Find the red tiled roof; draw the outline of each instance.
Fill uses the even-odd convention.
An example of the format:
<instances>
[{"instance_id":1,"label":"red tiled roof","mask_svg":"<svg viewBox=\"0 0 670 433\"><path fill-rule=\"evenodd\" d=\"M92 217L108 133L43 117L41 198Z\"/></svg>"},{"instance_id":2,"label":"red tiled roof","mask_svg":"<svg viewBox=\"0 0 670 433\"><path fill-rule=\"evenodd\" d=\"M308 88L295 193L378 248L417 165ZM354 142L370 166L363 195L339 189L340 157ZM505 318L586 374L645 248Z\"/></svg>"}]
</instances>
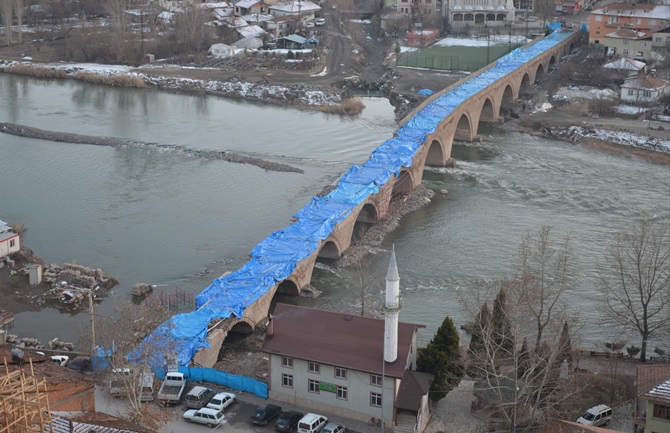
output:
<instances>
[{"instance_id":1,"label":"red tiled roof","mask_svg":"<svg viewBox=\"0 0 670 433\"><path fill-rule=\"evenodd\" d=\"M670 378L663 382L659 384L650 390L645 393L641 396L647 399L657 401L661 401L665 403L670 403Z\"/></svg>"},{"instance_id":2,"label":"red tiled roof","mask_svg":"<svg viewBox=\"0 0 670 433\"><path fill-rule=\"evenodd\" d=\"M624 85L622 87L626 88L643 89L653 89L655 90L662 89L668 86L668 82L664 80L652 76L646 75L641 75L631 79L625 80Z\"/></svg>"},{"instance_id":3,"label":"red tiled roof","mask_svg":"<svg viewBox=\"0 0 670 433\"><path fill-rule=\"evenodd\" d=\"M641 365L637 367L637 395L640 396L670 378L670 365L662 364L655 365Z\"/></svg>"},{"instance_id":4,"label":"red tiled roof","mask_svg":"<svg viewBox=\"0 0 670 433\"><path fill-rule=\"evenodd\" d=\"M382 374L382 367L385 320L282 304L278 304L275 309L271 327L268 328L262 350L268 353L285 356L377 374ZM426 326L407 323L398 323L398 356L394 363L386 363L384 374L391 377L402 378L405 370L413 335L416 330Z\"/></svg>"}]
</instances>

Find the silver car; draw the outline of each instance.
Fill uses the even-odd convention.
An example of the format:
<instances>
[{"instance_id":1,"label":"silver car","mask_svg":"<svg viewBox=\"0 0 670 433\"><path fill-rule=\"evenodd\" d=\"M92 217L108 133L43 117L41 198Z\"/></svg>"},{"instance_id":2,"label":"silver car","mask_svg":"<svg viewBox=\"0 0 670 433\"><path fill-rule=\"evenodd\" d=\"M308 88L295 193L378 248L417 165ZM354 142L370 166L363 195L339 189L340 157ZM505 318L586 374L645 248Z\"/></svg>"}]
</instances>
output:
<instances>
[{"instance_id":1,"label":"silver car","mask_svg":"<svg viewBox=\"0 0 670 433\"><path fill-rule=\"evenodd\" d=\"M226 421L223 413L219 410L208 408L202 408L197 410L189 410L184 413L183 418L188 422L198 423L206 425L209 427L214 427L222 425L227 422Z\"/></svg>"}]
</instances>

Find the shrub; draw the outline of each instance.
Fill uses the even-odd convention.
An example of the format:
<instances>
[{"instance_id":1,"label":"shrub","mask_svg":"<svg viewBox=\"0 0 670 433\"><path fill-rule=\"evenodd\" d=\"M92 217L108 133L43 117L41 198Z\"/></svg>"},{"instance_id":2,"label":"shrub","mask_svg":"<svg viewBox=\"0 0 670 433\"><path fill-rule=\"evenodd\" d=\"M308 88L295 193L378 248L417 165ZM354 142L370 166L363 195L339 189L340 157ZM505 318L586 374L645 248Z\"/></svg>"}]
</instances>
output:
<instances>
[{"instance_id":1,"label":"shrub","mask_svg":"<svg viewBox=\"0 0 670 433\"><path fill-rule=\"evenodd\" d=\"M75 74L74 78L91 83L123 87L142 88L146 87L146 83L142 77L135 75L118 74L109 76L88 72L79 72Z\"/></svg>"},{"instance_id":2,"label":"shrub","mask_svg":"<svg viewBox=\"0 0 670 433\"><path fill-rule=\"evenodd\" d=\"M9 67L4 70L7 72L12 73L20 75L25 75L40 78L67 78L67 73L62 69L53 68L47 67L37 67L29 65L23 63L19 63Z\"/></svg>"},{"instance_id":3,"label":"shrub","mask_svg":"<svg viewBox=\"0 0 670 433\"><path fill-rule=\"evenodd\" d=\"M641 348L633 345L630 346L626 348L626 350L629 355L629 356L634 357L640 352Z\"/></svg>"}]
</instances>

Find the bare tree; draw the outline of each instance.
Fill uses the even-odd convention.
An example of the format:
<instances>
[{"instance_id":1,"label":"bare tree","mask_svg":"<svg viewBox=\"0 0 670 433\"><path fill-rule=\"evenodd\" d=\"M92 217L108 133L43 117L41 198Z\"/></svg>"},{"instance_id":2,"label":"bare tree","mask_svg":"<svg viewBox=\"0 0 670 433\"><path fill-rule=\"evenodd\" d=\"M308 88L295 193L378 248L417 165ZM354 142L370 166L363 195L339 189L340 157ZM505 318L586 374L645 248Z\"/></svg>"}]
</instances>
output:
<instances>
[{"instance_id":1,"label":"bare tree","mask_svg":"<svg viewBox=\"0 0 670 433\"><path fill-rule=\"evenodd\" d=\"M520 291L517 295L519 301L524 303L525 307L535 323L535 350L538 351L544 335L545 328L552 322L553 316L562 306L560 301L563 294L573 287L576 272L575 259L569 236L564 239L560 244L556 244L551 237L551 227L542 226L536 235L528 233L520 245L517 254L515 266L517 273L516 279L519 284L512 286Z\"/></svg>"},{"instance_id":2,"label":"bare tree","mask_svg":"<svg viewBox=\"0 0 670 433\"><path fill-rule=\"evenodd\" d=\"M191 5L185 9L184 13L180 14L177 19L175 27L177 39L182 45L182 51L189 52L195 54L210 47L204 45L209 42L209 32L208 28L205 24L209 17L205 9L201 8L196 5Z\"/></svg>"},{"instance_id":3,"label":"bare tree","mask_svg":"<svg viewBox=\"0 0 670 433\"><path fill-rule=\"evenodd\" d=\"M24 6L24 0L14 0L14 9L17 22L18 34L18 42L20 46L22 43L22 28L23 24ZM6 1L11 1L9 0L3 0Z\"/></svg>"},{"instance_id":4,"label":"bare tree","mask_svg":"<svg viewBox=\"0 0 670 433\"><path fill-rule=\"evenodd\" d=\"M608 249L605 259L605 264L599 271L599 288L607 309L607 315L605 319L609 324L616 325L626 331L637 333L641 339L640 361L645 361L647 356L647 345L650 338L658 331L667 330L670 325L670 240L667 224L644 220L629 229L617 234Z\"/></svg>"},{"instance_id":5,"label":"bare tree","mask_svg":"<svg viewBox=\"0 0 670 433\"><path fill-rule=\"evenodd\" d=\"M103 387L111 389L113 383L119 397L125 398L127 412L119 415L139 424L158 429L166 422L164 414L159 411L154 404L144 402L142 389L147 376L153 378L153 369L159 367L163 357L171 353L170 337L157 332L153 333L150 341L144 338L170 316L169 312L159 304L146 302L138 306L128 302L116 307L110 315L97 317L95 325L96 333L96 345L99 351L106 355L105 360L109 367L103 374L97 375L97 379L102 382Z\"/></svg>"},{"instance_id":6,"label":"bare tree","mask_svg":"<svg viewBox=\"0 0 670 433\"><path fill-rule=\"evenodd\" d=\"M2 0L0 3L0 13L2 16L5 30L7 45L9 47L12 43L12 38L13 12L13 2L9 0Z\"/></svg>"}]
</instances>

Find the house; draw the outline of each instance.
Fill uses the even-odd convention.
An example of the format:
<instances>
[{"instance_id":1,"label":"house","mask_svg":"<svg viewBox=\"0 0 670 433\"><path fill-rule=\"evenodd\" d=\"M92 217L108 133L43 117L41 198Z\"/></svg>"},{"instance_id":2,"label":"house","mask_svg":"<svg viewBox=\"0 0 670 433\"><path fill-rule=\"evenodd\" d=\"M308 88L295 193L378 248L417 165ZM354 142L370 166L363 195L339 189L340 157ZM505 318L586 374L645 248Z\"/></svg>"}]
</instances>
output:
<instances>
[{"instance_id":1,"label":"house","mask_svg":"<svg viewBox=\"0 0 670 433\"><path fill-rule=\"evenodd\" d=\"M668 82L662 79L653 76L645 75L639 75L635 77L627 79L621 87L621 100L626 102L635 103L652 103L670 92L670 86Z\"/></svg>"},{"instance_id":2,"label":"house","mask_svg":"<svg viewBox=\"0 0 670 433\"><path fill-rule=\"evenodd\" d=\"M407 42L408 46L419 47L426 47L432 45L436 40L440 33L438 29L431 29L428 28L424 29L414 29L406 34Z\"/></svg>"},{"instance_id":3,"label":"house","mask_svg":"<svg viewBox=\"0 0 670 433\"><path fill-rule=\"evenodd\" d=\"M429 17L441 14L441 2L437 1L433 2L433 0L397 0L396 5L396 12L413 17Z\"/></svg>"},{"instance_id":4,"label":"house","mask_svg":"<svg viewBox=\"0 0 670 433\"><path fill-rule=\"evenodd\" d=\"M279 17L275 17L267 21L265 27L268 32L274 35L274 37L278 37L290 34L299 27L297 21L297 17L289 16L281 16Z\"/></svg>"},{"instance_id":5,"label":"house","mask_svg":"<svg viewBox=\"0 0 670 433\"><path fill-rule=\"evenodd\" d=\"M515 7L512 0L488 0L484 1L474 0L454 0L444 3L447 8L443 13L448 20L453 30L458 30L473 26L482 28L487 27L504 27L507 22L513 22L515 18Z\"/></svg>"},{"instance_id":6,"label":"house","mask_svg":"<svg viewBox=\"0 0 670 433\"><path fill-rule=\"evenodd\" d=\"M269 322L262 350L269 355L268 387L270 399L305 407L317 413L321 411L362 421L383 417L386 425L422 432L430 418L429 389L433 379L432 375L415 371L416 363L418 330L425 326L408 323L398 323L398 314L401 308L398 272L393 252L386 283L385 318L381 319L282 304L278 304Z\"/></svg>"},{"instance_id":7,"label":"house","mask_svg":"<svg viewBox=\"0 0 670 433\"><path fill-rule=\"evenodd\" d=\"M617 74L622 77L626 78L636 76L640 73L644 73L646 70L646 63L626 58L618 58L603 65L602 68L609 70Z\"/></svg>"},{"instance_id":8,"label":"house","mask_svg":"<svg viewBox=\"0 0 670 433\"><path fill-rule=\"evenodd\" d=\"M670 47L670 24L665 26L659 26L659 28L653 29L651 34L652 38L652 49L659 48L665 48Z\"/></svg>"},{"instance_id":9,"label":"house","mask_svg":"<svg viewBox=\"0 0 670 433\"><path fill-rule=\"evenodd\" d=\"M0 259L20 250L20 234L9 231L0 233Z\"/></svg>"},{"instance_id":10,"label":"house","mask_svg":"<svg viewBox=\"0 0 670 433\"><path fill-rule=\"evenodd\" d=\"M251 14L269 14L269 6L265 3L261 1L253 0L243 0L234 4L234 15L239 17Z\"/></svg>"},{"instance_id":11,"label":"house","mask_svg":"<svg viewBox=\"0 0 670 433\"><path fill-rule=\"evenodd\" d=\"M664 4L658 4L624 3L616 2L605 5L601 8L591 12L589 20L589 43L593 43L598 44L602 43L606 35L610 34L618 28L627 28L647 33L660 26L664 26L670 24L670 5Z\"/></svg>"},{"instance_id":12,"label":"house","mask_svg":"<svg viewBox=\"0 0 670 433\"><path fill-rule=\"evenodd\" d=\"M602 43L606 48L606 52L609 57L614 55L641 60L650 60L652 49L652 35L647 33L628 28L618 28L617 30L606 35Z\"/></svg>"},{"instance_id":13,"label":"house","mask_svg":"<svg viewBox=\"0 0 670 433\"><path fill-rule=\"evenodd\" d=\"M51 410L72 411L95 411L94 382L91 378L71 369L63 367L52 362L49 357L27 349L22 349L25 357L20 361L15 359L11 353L12 346L5 344L0 344L0 378L5 374L21 369L28 362L32 362L32 371L36 380L46 380L46 389ZM0 397L8 390L0 389Z\"/></svg>"},{"instance_id":14,"label":"house","mask_svg":"<svg viewBox=\"0 0 670 433\"><path fill-rule=\"evenodd\" d=\"M658 432L665 431L670 431L670 365L664 364L652 364L650 365L641 365L637 367L637 388L635 406L633 416L634 432L643 432L654 431ZM667 392L665 406L667 406L665 419L668 426L660 429L654 429L654 425L658 424L658 421L654 419L654 408L649 406L650 403L662 406L665 402L656 398L663 394L653 393L651 399L647 394L651 391L656 389L663 384L666 384ZM650 424L647 423L651 417Z\"/></svg>"},{"instance_id":15,"label":"house","mask_svg":"<svg viewBox=\"0 0 670 433\"><path fill-rule=\"evenodd\" d=\"M293 16L299 18L300 20L307 21L315 19L315 14L322 9L321 7L310 1L295 0L289 3L284 3L273 5L269 7L269 13L276 17L287 16Z\"/></svg>"}]
</instances>

